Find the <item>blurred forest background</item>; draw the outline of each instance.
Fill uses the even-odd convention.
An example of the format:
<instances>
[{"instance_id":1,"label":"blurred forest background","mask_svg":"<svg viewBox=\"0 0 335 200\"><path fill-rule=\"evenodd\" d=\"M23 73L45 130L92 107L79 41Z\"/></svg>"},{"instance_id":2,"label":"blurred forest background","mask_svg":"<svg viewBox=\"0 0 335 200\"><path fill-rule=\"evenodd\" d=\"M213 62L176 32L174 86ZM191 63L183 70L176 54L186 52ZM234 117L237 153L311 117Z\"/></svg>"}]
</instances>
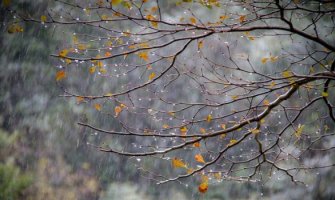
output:
<instances>
[{"instance_id":1,"label":"blurred forest background","mask_svg":"<svg viewBox=\"0 0 335 200\"><path fill-rule=\"evenodd\" d=\"M86 129L75 124L79 121L96 119L102 123L108 123L104 117L96 114L95 109L89 109L77 104L75 100L64 99L58 96L64 92L61 87L55 80L55 74L58 68L54 58L49 55L57 52L63 44L71 40L71 33L81 27L48 25L36 23L24 23L24 32L15 34L8 34L6 22L13 18L2 5L0 12L0 70L0 193L0 199L9 200L21 199L42 200L78 199L87 200L97 199L104 200L110 199L114 200L121 199L126 200L141 199L145 200L162 199L210 199L215 200L236 199L329 199L335 195L335 171L331 168L317 170L306 174L309 185L295 185L286 177L274 178L264 183L252 183L228 181L224 181L211 187L207 194L199 194L196 185L190 181L188 187L176 182L158 186L153 182L140 174L132 160L122 157L100 152L86 143L96 141L97 136L95 132ZM51 2L42 0L36 1L13 0L12 4L17 9L23 9L38 16L45 11ZM91 87L92 83L100 84L103 89L109 83L99 79L89 78L83 81L81 76L71 76L71 86L85 88L87 92L95 89ZM173 1L166 3L166 8L171 8L171 17L179 14L173 12ZM268 41L258 42L260 48ZM256 48L246 46L242 48Z\"/></svg>"}]
</instances>

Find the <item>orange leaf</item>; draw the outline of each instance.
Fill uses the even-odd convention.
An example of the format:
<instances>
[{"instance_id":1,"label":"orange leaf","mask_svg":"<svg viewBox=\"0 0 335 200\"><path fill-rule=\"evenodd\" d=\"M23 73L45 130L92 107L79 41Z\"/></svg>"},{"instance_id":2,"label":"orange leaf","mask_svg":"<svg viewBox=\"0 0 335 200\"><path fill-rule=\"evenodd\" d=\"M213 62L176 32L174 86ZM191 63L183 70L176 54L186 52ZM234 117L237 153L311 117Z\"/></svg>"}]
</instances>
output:
<instances>
[{"instance_id":1,"label":"orange leaf","mask_svg":"<svg viewBox=\"0 0 335 200\"><path fill-rule=\"evenodd\" d=\"M196 161L202 163L206 163L202 155L200 154L196 154L194 158L195 158Z\"/></svg>"},{"instance_id":2,"label":"orange leaf","mask_svg":"<svg viewBox=\"0 0 335 200\"><path fill-rule=\"evenodd\" d=\"M105 52L105 57L110 57L112 54L109 52Z\"/></svg>"},{"instance_id":3,"label":"orange leaf","mask_svg":"<svg viewBox=\"0 0 335 200\"><path fill-rule=\"evenodd\" d=\"M203 128L200 128L200 132L203 134L207 133L205 132L207 131Z\"/></svg>"},{"instance_id":4,"label":"orange leaf","mask_svg":"<svg viewBox=\"0 0 335 200\"><path fill-rule=\"evenodd\" d=\"M269 106L270 105L270 101L266 99L263 101L263 103L265 106Z\"/></svg>"},{"instance_id":5,"label":"orange leaf","mask_svg":"<svg viewBox=\"0 0 335 200\"><path fill-rule=\"evenodd\" d=\"M147 51L143 51L139 53L138 52L138 56L145 61L148 62L149 60L148 52Z\"/></svg>"},{"instance_id":6,"label":"orange leaf","mask_svg":"<svg viewBox=\"0 0 335 200\"><path fill-rule=\"evenodd\" d=\"M226 15L222 15L221 17L220 15L220 20L223 21L229 18L230 17Z\"/></svg>"},{"instance_id":7,"label":"orange leaf","mask_svg":"<svg viewBox=\"0 0 335 200\"><path fill-rule=\"evenodd\" d=\"M206 193L208 189L208 182L204 182L200 184L198 188L199 192L204 193Z\"/></svg>"},{"instance_id":8,"label":"orange leaf","mask_svg":"<svg viewBox=\"0 0 335 200\"><path fill-rule=\"evenodd\" d=\"M102 107L102 105L97 103L98 104L94 104L95 109L99 111L101 111Z\"/></svg>"},{"instance_id":9,"label":"orange leaf","mask_svg":"<svg viewBox=\"0 0 335 200\"><path fill-rule=\"evenodd\" d=\"M191 17L190 19L189 17L191 24L195 25L197 21L194 17Z\"/></svg>"},{"instance_id":10,"label":"orange leaf","mask_svg":"<svg viewBox=\"0 0 335 200\"><path fill-rule=\"evenodd\" d=\"M117 106L114 108L115 116L116 117L118 117L120 113L122 110L123 109L119 106Z\"/></svg>"},{"instance_id":11,"label":"orange leaf","mask_svg":"<svg viewBox=\"0 0 335 200\"><path fill-rule=\"evenodd\" d=\"M67 53L68 55L69 50L65 49L64 49L60 51L59 54L60 57L66 57Z\"/></svg>"},{"instance_id":12,"label":"orange leaf","mask_svg":"<svg viewBox=\"0 0 335 200\"><path fill-rule=\"evenodd\" d=\"M63 70L59 71L56 73L56 81L59 81L65 78L66 76L66 72Z\"/></svg>"},{"instance_id":13,"label":"orange leaf","mask_svg":"<svg viewBox=\"0 0 335 200\"><path fill-rule=\"evenodd\" d=\"M195 142L193 145L193 147L195 147L199 148L201 146L200 143L201 142Z\"/></svg>"},{"instance_id":14,"label":"orange leaf","mask_svg":"<svg viewBox=\"0 0 335 200\"><path fill-rule=\"evenodd\" d=\"M187 166L181 159L177 158L173 158L172 161L172 166L175 168L183 168L187 169Z\"/></svg>"},{"instance_id":15,"label":"orange leaf","mask_svg":"<svg viewBox=\"0 0 335 200\"><path fill-rule=\"evenodd\" d=\"M245 21L246 20L246 16L244 15L243 15L239 17L239 22L241 23Z\"/></svg>"}]
</instances>

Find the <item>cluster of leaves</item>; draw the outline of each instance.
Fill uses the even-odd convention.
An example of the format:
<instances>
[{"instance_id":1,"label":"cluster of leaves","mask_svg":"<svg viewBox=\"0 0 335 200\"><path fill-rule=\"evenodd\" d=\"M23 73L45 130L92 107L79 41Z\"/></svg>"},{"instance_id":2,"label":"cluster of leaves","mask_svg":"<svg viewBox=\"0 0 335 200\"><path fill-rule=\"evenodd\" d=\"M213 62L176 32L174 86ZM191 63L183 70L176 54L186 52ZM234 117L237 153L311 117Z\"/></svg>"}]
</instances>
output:
<instances>
[{"instance_id":1,"label":"cluster of leaves","mask_svg":"<svg viewBox=\"0 0 335 200\"><path fill-rule=\"evenodd\" d=\"M298 159L311 151L327 151L333 148L326 144L328 138L333 136L334 112L332 93L334 74L334 15L335 3L327 2L325 7L314 2L284 1L245 2L235 1L202 0L170 2L143 0L114 0L110 1L98 0L88 5L83 2L56 2L65 7L60 11L51 10L39 17L22 17L24 21L59 25L72 24L94 29L94 34L72 33L70 42L52 56L58 59L60 68L54 78L64 89L64 97L75 98L77 103L89 106L110 119L113 125L104 124L105 129L95 126L94 121L78 123L95 131L111 135L113 142L106 144L93 144L102 151L130 157L150 157L170 162L175 170L165 175L142 166L144 172L150 171L149 176L160 184L196 175L199 182L198 192L205 193L211 180L219 182L223 180L248 181L258 182L263 180L263 173L270 174L275 171L285 174L294 182L300 182L293 175L305 169L314 169L334 166L334 161L320 165L307 165ZM96 84L96 90L91 93L80 87L76 88L71 87L71 77L80 74L84 79L95 78L107 82L114 87L101 88ZM260 47L268 42L275 43L267 46L265 50ZM177 12L171 14L168 7ZM135 138L131 140L122 139L125 137Z\"/></svg>"}]
</instances>

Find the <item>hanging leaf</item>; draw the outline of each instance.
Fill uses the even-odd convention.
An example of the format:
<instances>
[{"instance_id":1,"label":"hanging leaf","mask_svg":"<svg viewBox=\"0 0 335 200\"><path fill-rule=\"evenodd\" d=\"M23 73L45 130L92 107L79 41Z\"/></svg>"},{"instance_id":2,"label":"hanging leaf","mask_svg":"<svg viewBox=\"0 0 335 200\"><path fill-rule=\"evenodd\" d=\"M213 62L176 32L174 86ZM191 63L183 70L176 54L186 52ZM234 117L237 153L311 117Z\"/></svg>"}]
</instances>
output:
<instances>
[{"instance_id":1,"label":"hanging leaf","mask_svg":"<svg viewBox=\"0 0 335 200\"><path fill-rule=\"evenodd\" d=\"M187 169L187 166L181 159L177 158L173 158L172 161L172 166L175 168L183 168Z\"/></svg>"},{"instance_id":2,"label":"hanging leaf","mask_svg":"<svg viewBox=\"0 0 335 200\"><path fill-rule=\"evenodd\" d=\"M202 193L206 193L208 189L208 182L203 182L199 185L198 190L198 191Z\"/></svg>"},{"instance_id":3,"label":"hanging leaf","mask_svg":"<svg viewBox=\"0 0 335 200\"><path fill-rule=\"evenodd\" d=\"M153 71L149 76L149 81L153 80L156 75Z\"/></svg>"},{"instance_id":4,"label":"hanging leaf","mask_svg":"<svg viewBox=\"0 0 335 200\"><path fill-rule=\"evenodd\" d=\"M147 51L143 51L139 53L138 52L138 56L145 61L148 62L149 60L148 52Z\"/></svg>"},{"instance_id":5,"label":"hanging leaf","mask_svg":"<svg viewBox=\"0 0 335 200\"><path fill-rule=\"evenodd\" d=\"M195 142L194 144L193 142L193 147L197 147L198 149L201 145L200 146L200 142Z\"/></svg>"},{"instance_id":6,"label":"hanging leaf","mask_svg":"<svg viewBox=\"0 0 335 200\"><path fill-rule=\"evenodd\" d=\"M231 146L237 143L237 140L235 139L231 139L229 143L228 145L227 143L227 146Z\"/></svg>"},{"instance_id":7,"label":"hanging leaf","mask_svg":"<svg viewBox=\"0 0 335 200\"><path fill-rule=\"evenodd\" d=\"M47 20L47 16L43 15L40 17L42 23L45 23Z\"/></svg>"},{"instance_id":8,"label":"hanging leaf","mask_svg":"<svg viewBox=\"0 0 335 200\"><path fill-rule=\"evenodd\" d=\"M211 114L209 114L206 119L207 122L210 123L212 119L213 118Z\"/></svg>"},{"instance_id":9,"label":"hanging leaf","mask_svg":"<svg viewBox=\"0 0 335 200\"><path fill-rule=\"evenodd\" d=\"M56 75L56 81L59 81L65 78L66 76L66 72L63 70L61 70L57 72Z\"/></svg>"},{"instance_id":10,"label":"hanging leaf","mask_svg":"<svg viewBox=\"0 0 335 200\"><path fill-rule=\"evenodd\" d=\"M164 123L162 127L165 129L169 128L169 125L165 124Z\"/></svg>"},{"instance_id":11,"label":"hanging leaf","mask_svg":"<svg viewBox=\"0 0 335 200\"><path fill-rule=\"evenodd\" d=\"M269 58L265 57L261 59L261 63L263 64L267 64L265 63L267 62Z\"/></svg>"},{"instance_id":12,"label":"hanging leaf","mask_svg":"<svg viewBox=\"0 0 335 200\"><path fill-rule=\"evenodd\" d=\"M295 136L298 138L300 138L303 130L304 129L304 125L299 124L297 130L295 132Z\"/></svg>"},{"instance_id":13,"label":"hanging leaf","mask_svg":"<svg viewBox=\"0 0 335 200\"><path fill-rule=\"evenodd\" d=\"M252 128L251 133L256 135L256 134L260 133L260 130L256 128L254 129L253 130Z\"/></svg>"},{"instance_id":14,"label":"hanging leaf","mask_svg":"<svg viewBox=\"0 0 335 200\"><path fill-rule=\"evenodd\" d=\"M285 78L289 78L289 77L293 76L293 75L292 71L288 70L286 70L282 72L282 76Z\"/></svg>"},{"instance_id":15,"label":"hanging leaf","mask_svg":"<svg viewBox=\"0 0 335 200\"><path fill-rule=\"evenodd\" d=\"M271 62L275 62L280 58L277 56L270 56L270 60Z\"/></svg>"},{"instance_id":16,"label":"hanging leaf","mask_svg":"<svg viewBox=\"0 0 335 200\"><path fill-rule=\"evenodd\" d=\"M94 103L94 108L99 111L101 111L102 107L102 105L97 103L95 105Z\"/></svg>"},{"instance_id":17,"label":"hanging leaf","mask_svg":"<svg viewBox=\"0 0 335 200\"><path fill-rule=\"evenodd\" d=\"M226 128L226 124L221 124L220 126L224 131Z\"/></svg>"},{"instance_id":18,"label":"hanging leaf","mask_svg":"<svg viewBox=\"0 0 335 200\"><path fill-rule=\"evenodd\" d=\"M188 129L186 128L188 127L184 126L180 128L180 130L182 133L186 133Z\"/></svg>"},{"instance_id":19,"label":"hanging leaf","mask_svg":"<svg viewBox=\"0 0 335 200\"><path fill-rule=\"evenodd\" d=\"M93 66L89 68L89 73L92 74L95 72L96 68L96 66Z\"/></svg>"},{"instance_id":20,"label":"hanging leaf","mask_svg":"<svg viewBox=\"0 0 335 200\"><path fill-rule=\"evenodd\" d=\"M197 21L196 18L192 17L189 18L189 19L191 23L191 24L195 25Z\"/></svg>"},{"instance_id":21,"label":"hanging leaf","mask_svg":"<svg viewBox=\"0 0 335 200\"><path fill-rule=\"evenodd\" d=\"M200 154L196 154L194 158L195 158L196 161L202 163L206 163L202 155Z\"/></svg>"},{"instance_id":22,"label":"hanging leaf","mask_svg":"<svg viewBox=\"0 0 335 200\"><path fill-rule=\"evenodd\" d=\"M112 6L117 6L124 0L112 0L111 3Z\"/></svg>"},{"instance_id":23,"label":"hanging leaf","mask_svg":"<svg viewBox=\"0 0 335 200\"><path fill-rule=\"evenodd\" d=\"M3 0L3 3L4 7L9 7L11 3L11 0Z\"/></svg>"},{"instance_id":24,"label":"hanging leaf","mask_svg":"<svg viewBox=\"0 0 335 200\"><path fill-rule=\"evenodd\" d=\"M203 128L200 128L200 133L205 134L206 132L207 131Z\"/></svg>"},{"instance_id":25,"label":"hanging leaf","mask_svg":"<svg viewBox=\"0 0 335 200\"><path fill-rule=\"evenodd\" d=\"M198 48L199 50L203 48L204 44L202 39L201 41L198 42Z\"/></svg>"},{"instance_id":26,"label":"hanging leaf","mask_svg":"<svg viewBox=\"0 0 335 200\"><path fill-rule=\"evenodd\" d=\"M246 20L246 16L244 15L243 15L239 17L239 22L241 23L245 21Z\"/></svg>"},{"instance_id":27,"label":"hanging leaf","mask_svg":"<svg viewBox=\"0 0 335 200\"><path fill-rule=\"evenodd\" d=\"M321 95L324 97L328 97L330 95L326 92L322 92Z\"/></svg>"},{"instance_id":28,"label":"hanging leaf","mask_svg":"<svg viewBox=\"0 0 335 200\"><path fill-rule=\"evenodd\" d=\"M229 18L230 17L226 15L222 15L221 17L220 15L220 20L223 21Z\"/></svg>"},{"instance_id":29,"label":"hanging leaf","mask_svg":"<svg viewBox=\"0 0 335 200\"><path fill-rule=\"evenodd\" d=\"M8 33L10 34L22 32L24 31L23 27L18 24L14 23L16 24L13 24L9 25L8 29L7 30Z\"/></svg>"},{"instance_id":30,"label":"hanging leaf","mask_svg":"<svg viewBox=\"0 0 335 200\"><path fill-rule=\"evenodd\" d=\"M84 97L80 96L76 97L76 101L78 105L79 104L84 101Z\"/></svg>"},{"instance_id":31,"label":"hanging leaf","mask_svg":"<svg viewBox=\"0 0 335 200\"><path fill-rule=\"evenodd\" d=\"M68 49L64 49L60 51L59 54L60 57L66 57L69 52L69 50Z\"/></svg>"},{"instance_id":32,"label":"hanging leaf","mask_svg":"<svg viewBox=\"0 0 335 200\"><path fill-rule=\"evenodd\" d=\"M116 117L118 117L122 110L123 109L119 106L117 106L114 108L115 116Z\"/></svg>"},{"instance_id":33,"label":"hanging leaf","mask_svg":"<svg viewBox=\"0 0 335 200\"><path fill-rule=\"evenodd\" d=\"M270 105L270 101L266 99L263 101L263 103L265 106L269 106Z\"/></svg>"}]
</instances>

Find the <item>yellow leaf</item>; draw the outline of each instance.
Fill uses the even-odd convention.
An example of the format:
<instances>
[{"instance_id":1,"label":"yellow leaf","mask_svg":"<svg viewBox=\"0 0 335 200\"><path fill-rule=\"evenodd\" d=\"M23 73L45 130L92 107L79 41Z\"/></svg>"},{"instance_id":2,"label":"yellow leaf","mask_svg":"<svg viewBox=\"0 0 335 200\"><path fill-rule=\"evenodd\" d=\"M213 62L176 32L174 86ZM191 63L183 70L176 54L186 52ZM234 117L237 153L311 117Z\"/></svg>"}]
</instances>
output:
<instances>
[{"instance_id":1,"label":"yellow leaf","mask_svg":"<svg viewBox=\"0 0 335 200\"><path fill-rule=\"evenodd\" d=\"M234 95L231 97L233 100L236 100L240 97L238 95Z\"/></svg>"},{"instance_id":2,"label":"yellow leaf","mask_svg":"<svg viewBox=\"0 0 335 200\"><path fill-rule=\"evenodd\" d=\"M43 15L40 17L42 23L45 23L47 20L47 16Z\"/></svg>"},{"instance_id":3,"label":"yellow leaf","mask_svg":"<svg viewBox=\"0 0 335 200\"><path fill-rule=\"evenodd\" d=\"M123 0L112 0L111 3L112 6L116 6L120 4Z\"/></svg>"},{"instance_id":4,"label":"yellow leaf","mask_svg":"<svg viewBox=\"0 0 335 200\"><path fill-rule=\"evenodd\" d=\"M295 133L295 136L298 138L300 138L303 130L304 129L304 125L299 124L297 129Z\"/></svg>"},{"instance_id":5,"label":"yellow leaf","mask_svg":"<svg viewBox=\"0 0 335 200\"><path fill-rule=\"evenodd\" d=\"M265 57L261 59L262 64L264 64L269 60L267 59L270 59Z\"/></svg>"},{"instance_id":6,"label":"yellow leaf","mask_svg":"<svg viewBox=\"0 0 335 200\"><path fill-rule=\"evenodd\" d=\"M101 111L102 107L102 105L97 103L98 104L94 104L95 109L99 111Z\"/></svg>"},{"instance_id":7,"label":"yellow leaf","mask_svg":"<svg viewBox=\"0 0 335 200\"><path fill-rule=\"evenodd\" d=\"M187 166L181 159L177 158L173 158L172 161L172 166L175 168L183 168L187 169Z\"/></svg>"},{"instance_id":8,"label":"yellow leaf","mask_svg":"<svg viewBox=\"0 0 335 200\"><path fill-rule=\"evenodd\" d=\"M150 10L152 11L150 12L155 12L159 9L158 8L157 6L153 6Z\"/></svg>"},{"instance_id":9,"label":"yellow leaf","mask_svg":"<svg viewBox=\"0 0 335 200\"><path fill-rule=\"evenodd\" d=\"M282 75L285 79L286 78L293 76L293 74L290 70L286 70L282 72Z\"/></svg>"},{"instance_id":10,"label":"yellow leaf","mask_svg":"<svg viewBox=\"0 0 335 200\"><path fill-rule=\"evenodd\" d=\"M99 72L102 74L106 74L107 72L108 71L104 68L99 68Z\"/></svg>"},{"instance_id":11,"label":"yellow leaf","mask_svg":"<svg viewBox=\"0 0 335 200\"><path fill-rule=\"evenodd\" d=\"M112 97L114 95L111 93L107 93L103 96L108 97Z\"/></svg>"},{"instance_id":12,"label":"yellow leaf","mask_svg":"<svg viewBox=\"0 0 335 200\"><path fill-rule=\"evenodd\" d=\"M59 54L60 57L66 57L69 51L68 49L64 49L60 51Z\"/></svg>"},{"instance_id":13,"label":"yellow leaf","mask_svg":"<svg viewBox=\"0 0 335 200\"><path fill-rule=\"evenodd\" d=\"M225 124L221 124L220 126L224 131L226 129L226 125Z\"/></svg>"},{"instance_id":14,"label":"yellow leaf","mask_svg":"<svg viewBox=\"0 0 335 200\"><path fill-rule=\"evenodd\" d=\"M256 134L260 133L260 130L256 128L254 129L253 130L252 128L251 133L256 135Z\"/></svg>"},{"instance_id":15,"label":"yellow leaf","mask_svg":"<svg viewBox=\"0 0 335 200\"><path fill-rule=\"evenodd\" d=\"M279 57L277 56L270 56L270 61L272 62L276 62L277 61Z\"/></svg>"},{"instance_id":16,"label":"yellow leaf","mask_svg":"<svg viewBox=\"0 0 335 200\"><path fill-rule=\"evenodd\" d=\"M206 163L202 155L200 154L196 154L194 158L195 158L196 161L202 163Z\"/></svg>"},{"instance_id":17,"label":"yellow leaf","mask_svg":"<svg viewBox=\"0 0 335 200\"><path fill-rule=\"evenodd\" d=\"M208 182L204 182L200 184L198 188L198 191L202 193L206 193L208 189Z\"/></svg>"},{"instance_id":18,"label":"yellow leaf","mask_svg":"<svg viewBox=\"0 0 335 200\"><path fill-rule=\"evenodd\" d=\"M65 78L66 76L66 72L63 70L59 71L56 73L56 81L59 81Z\"/></svg>"},{"instance_id":19,"label":"yellow leaf","mask_svg":"<svg viewBox=\"0 0 335 200\"><path fill-rule=\"evenodd\" d=\"M14 33L23 32L24 31L23 28L24 27L22 27L18 24L13 24L9 25L9 26L7 30L8 33L10 34Z\"/></svg>"},{"instance_id":20,"label":"yellow leaf","mask_svg":"<svg viewBox=\"0 0 335 200\"><path fill-rule=\"evenodd\" d=\"M153 80L155 77L156 75L153 71L149 76L149 81Z\"/></svg>"},{"instance_id":21,"label":"yellow leaf","mask_svg":"<svg viewBox=\"0 0 335 200\"><path fill-rule=\"evenodd\" d=\"M265 123L265 119L264 118L260 120L260 123L263 124Z\"/></svg>"},{"instance_id":22,"label":"yellow leaf","mask_svg":"<svg viewBox=\"0 0 335 200\"><path fill-rule=\"evenodd\" d=\"M165 124L161 127L163 127L165 129L169 128L169 125Z\"/></svg>"},{"instance_id":23,"label":"yellow leaf","mask_svg":"<svg viewBox=\"0 0 335 200\"><path fill-rule=\"evenodd\" d=\"M269 87L272 88L277 84L273 81L272 80Z\"/></svg>"},{"instance_id":24,"label":"yellow leaf","mask_svg":"<svg viewBox=\"0 0 335 200\"><path fill-rule=\"evenodd\" d=\"M220 137L222 139L226 137L226 134L221 134Z\"/></svg>"},{"instance_id":25,"label":"yellow leaf","mask_svg":"<svg viewBox=\"0 0 335 200\"><path fill-rule=\"evenodd\" d=\"M328 97L330 95L326 92L322 92L321 95L324 97Z\"/></svg>"},{"instance_id":26,"label":"yellow leaf","mask_svg":"<svg viewBox=\"0 0 335 200\"><path fill-rule=\"evenodd\" d=\"M102 16L101 14L101 19L104 20L108 20L109 17L107 15L103 14Z\"/></svg>"},{"instance_id":27,"label":"yellow leaf","mask_svg":"<svg viewBox=\"0 0 335 200\"><path fill-rule=\"evenodd\" d=\"M204 44L203 45L203 40L202 40L198 42L198 49L199 49L203 48Z\"/></svg>"},{"instance_id":28,"label":"yellow leaf","mask_svg":"<svg viewBox=\"0 0 335 200\"><path fill-rule=\"evenodd\" d=\"M203 134L207 133L205 132L207 131L203 128L200 128L200 132Z\"/></svg>"},{"instance_id":29,"label":"yellow leaf","mask_svg":"<svg viewBox=\"0 0 335 200\"><path fill-rule=\"evenodd\" d=\"M246 20L246 16L244 15L243 15L239 17L239 22L241 23L245 21Z\"/></svg>"},{"instance_id":30,"label":"yellow leaf","mask_svg":"<svg viewBox=\"0 0 335 200\"><path fill-rule=\"evenodd\" d=\"M4 7L9 7L11 3L11 0L3 0L3 3Z\"/></svg>"},{"instance_id":31,"label":"yellow leaf","mask_svg":"<svg viewBox=\"0 0 335 200\"><path fill-rule=\"evenodd\" d=\"M215 179L220 180L221 180L222 176L221 172L216 172L218 173L214 173L214 175Z\"/></svg>"},{"instance_id":32,"label":"yellow leaf","mask_svg":"<svg viewBox=\"0 0 335 200\"><path fill-rule=\"evenodd\" d=\"M82 51L87 49L88 46L85 44L77 44L77 48L80 50L82 50Z\"/></svg>"},{"instance_id":33,"label":"yellow leaf","mask_svg":"<svg viewBox=\"0 0 335 200\"><path fill-rule=\"evenodd\" d=\"M182 133L186 133L188 129L186 128L188 127L184 126L180 128L180 130Z\"/></svg>"},{"instance_id":34,"label":"yellow leaf","mask_svg":"<svg viewBox=\"0 0 335 200\"><path fill-rule=\"evenodd\" d=\"M89 68L89 73L92 74L95 72L96 68L96 66L93 66Z\"/></svg>"},{"instance_id":35,"label":"yellow leaf","mask_svg":"<svg viewBox=\"0 0 335 200\"><path fill-rule=\"evenodd\" d=\"M169 111L171 112L168 112L169 115L173 117L175 116L175 112Z\"/></svg>"},{"instance_id":36,"label":"yellow leaf","mask_svg":"<svg viewBox=\"0 0 335 200\"><path fill-rule=\"evenodd\" d=\"M126 105L121 103L120 106L122 109L126 108L127 106Z\"/></svg>"},{"instance_id":37,"label":"yellow leaf","mask_svg":"<svg viewBox=\"0 0 335 200\"><path fill-rule=\"evenodd\" d=\"M263 103L265 106L269 106L270 105L270 101L266 99L263 101Z\"/></svg>"},{"instance_id":38,"label":"yellow leaf","mask_svg":"<svg viewBox=\"0 0 335 200\"><path fill-rule=\"evenodd\" d=\"M213 118L211 114L209 114L206 119L208 123L211 122L212 118Z\"/></svg>"},{"instance_id":39,"label":"yellow leaf","mask_svg":"<svg viewBox=\"0 0 335 200\"><path fill-rule=\"evenodd\" d=\"M237 143L237 140L233 139L232 138L227 146L231 146Z\"/></svg>"},{"instance_id":40,"label":"yellow leaf","mask_svg":"<svg viewBox=\"0 0 335 200\"><path fill-rule=\"evenodd\" d=\"M149 60L148 52L147 51L143 51L139 53L138 52L138 56L145 61L148 62Z\"/></svg>"},{"instance_id":41,"label":"yellow leaf","mask_svg":"<svg viewBox=\"0 0 335 200\"><path fill-rule=\"evenodd\" d=\"M118 117L122 110L123 109L119 106L117 106L114 108L115 116L116 117Z\"/></svg>"},{"instance_id":42,"label":"yellow leaf","mask_svg":"<svg viewBox=\"0 0 335 200\"><path fill-rule=\"evenodd\" d=\"M151 25L155 28L157 29L158 27L158 22L151 22Z\"/></svg>"},{"instance_id":43,"label":"yellow leaf","mask_svg":"<svg viewBox=\"0 0 335 200\"><path fill-rule=\"evenodd\" d=\"M191 24L195 25L197 21L194 17L190 17L189 19L191 23Z\"/></svg>"},{"instance_id":44,"label":"yellow leaf","mask_svg":"<svg viewBox=\"0 0 335 200\"><path fill-rule=\"evenodd\" d=\"M255 39L253 36L248 36L248 39L252 41Z\"/></svg>"},{"instance_id":45,"label":"yellow leaf","mask_svg":"<svg viewBox=\"0 0 335 200\"><path fill-rule=\"evenodd\" d=\"M66 64L71 64L72 62L72 60L70 59L65 59Z\"/></svg>"}]
</instances>

